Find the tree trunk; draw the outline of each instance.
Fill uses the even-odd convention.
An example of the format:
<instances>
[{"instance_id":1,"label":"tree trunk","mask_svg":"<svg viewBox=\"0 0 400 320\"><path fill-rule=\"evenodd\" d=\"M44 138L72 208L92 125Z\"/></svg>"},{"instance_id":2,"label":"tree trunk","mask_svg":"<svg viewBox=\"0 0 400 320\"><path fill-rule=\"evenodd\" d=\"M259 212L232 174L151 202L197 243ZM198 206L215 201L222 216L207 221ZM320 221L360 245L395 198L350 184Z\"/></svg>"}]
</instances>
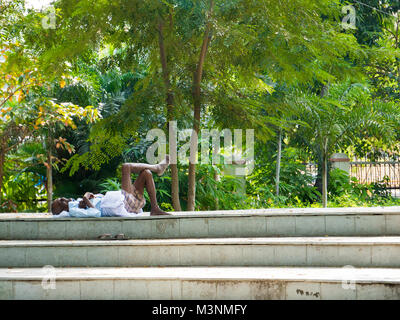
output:
<instances>
[{"instance_id":1,"label":"tree trunk","mask_svg":"<svg viewBox=\"0 0 400 320\"><path fill-rule=\"evenodd\" d=\"M180 202L179 193L179 179L177 163L177 155L176 144L175 142L171 149L171 143L170 145L170 160L175 163L170 163L171 173L171 192L172 204L175 211L182 211ZM171 119L172 119L171 114L170 112L167 112L167 119ZM168 133L169 131L170 121L172 121L173 120L169 120L168 123Z\"/></svg>"},{"instance_id":2,"label":"tree trunk","mask_svg":"<svg viewBox=\"0 0 400 320\"><path fill-rule=\"evenodd\" d=\"M187 211L194 211L195 207L195 202L196 184L195 186L196 178L196 166L195 162L197 154L198 146L197 147L198 141L198 136L200 120L200 102L196 101L194 104L194 116L193 131L190 142L191 143L190 150L189 172L188 181L188 196Z\"/></svg>"},{"instance_id":3,"label":"tree trunk","mask_svg":"<svg viewBox=\"0 0 400 320\"><path fill-rule=\"evenodd\" d=\"M220 182L221 180L221 178L216 169L214 172L214 179L216 182ZM220 204L219 199L217 196L215 199L215 209L218 210L220 209Z\"/></svg>"},{"instance_id":4,"label":"tree trunk","mask_svg":"<svg viewBox=\"0 0 400 320\"><path fill-rule=\"evenodd\" d=\"M3 199L3 182L4 174L5 156L5 151L2 147L0 150L0 204L2 203Z\"/></svg>"},{"instance_id":5,"label":"tree trunk","mask_svg":"<svg viewBox=\"0 0 400 320\"><path fill-rule=\"evenodd\" d=\"M280 178L281 153L282 139L282 130L280 127L278 135L278 149L276 165L276 195L278 198L279 194Z\"/></svg>"},{"instance_id":6,"label":"tree trunk","mask_svg":"<svg viewBox=\"0 0 400 320\"><path fill-rule=\"evenodd\" d=\"M328 167L327 160L328 162L327 155L326 142L325 142L321 149L322 155L322 164L321 162L322 168L321 172L322 178L322 203L324 208L328 207L327 206L327 199L328 171ZM320 94L321 98L325 97L328 94L329 90L329 83L323 86Z\"/></svg>"},{"instance_id":7,"label":"tree trunk","mask_svg":"<svg viewBox=\"0 0 400 320\"><path fill-rule=\"evenodd\" d=\"M47 163L46 170L47 190L47 198L48 212L51 212L52 199L53 191L52 167L52 157L51 146L52 148L50 129L48 134L47 141Z\"/></svg>"},{"instance_id":8,"label":"tree trunk","mask_svg":"<svg viewBox=\"0 0 400 320\"><path fill-rule=\"evenodd\" d=\"M201 82L203 73L203 69L206 55L210 40L211 40L211 32L210 34L211 26L208 22L204 35L200 55L196 70L194 74L192 93L194 108L194 113L193 130L191 138L190 153L189 169L188 186L188 196L187 211L194 211L195 207L195 198L196 188L195 184L196 180L196 166L195 161L197 156L198 144L198 136L200 124L201 100ZM211 4L211 11L212 9L212 2Z\"/></svg>"},{"instance_id":9,"label":"tree trunk","mask_svg":"<svg viewBox=\"0 0 400 320\"><path fill-rule=\"evenodd\" d=\"M325 151L323 152L322 171L322 204L325 209L327 206L327 188L328 172L327 159L327 155Z\"/></svg>"},{"instance_id":10,"label":"tree trunk","mask_svg":"<svg viewBox=\"0 0 400 320\"><path fill-rule=\"evenodd\" d=\"M167 57L164 43L163 30L163 24L161 21L158 26L158 33L160 57L162 68L164 84L166 91L167 117L167 130L169 135L169 127L170 121L174 120L173 114L174 96L171 87L168 68ZM178 170L176 160L176 150L173 150L174 153L170 159L173 159L175 163L170 163L171 173L171 190L172 204L175 211L182 211L179 196L179 181ZM171 149L169 152L171 156Z\"/></svg>"}]
</instances>

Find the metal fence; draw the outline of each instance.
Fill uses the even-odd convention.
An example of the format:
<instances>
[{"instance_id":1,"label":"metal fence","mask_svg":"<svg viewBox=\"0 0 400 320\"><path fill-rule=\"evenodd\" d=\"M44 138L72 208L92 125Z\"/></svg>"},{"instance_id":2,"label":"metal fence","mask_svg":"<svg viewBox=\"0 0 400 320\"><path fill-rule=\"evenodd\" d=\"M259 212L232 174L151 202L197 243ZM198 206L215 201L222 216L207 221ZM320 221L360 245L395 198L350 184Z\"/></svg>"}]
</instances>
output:
<instances>
[{"instance_id":1,"label":"metal fence","mask_svg":"<svg viewBox=\"0 0 400 320\"><path fill-rule=\"evenodd\" d=\"M357 178L358 181L363 184L377 183L385 181L387 187L391 192L393 197L400 197L400 161L389 161L382 160L378 161L350 161L350 176Z\"/></svg>"},{"instance_id":2,"label":"metal fence","mask_svg":"<svg viewBox=\"0 0 400 320\"><path fill-rule=\"evenodd\" d=\"M393 197L400 197L400 161L393 161L390 159L381 158L376 161L368 161L368 159L353 159L350 162L350 177L355 177L359 183L363 184L380 183L385 181L387 188L391 192ZM306 163L306 172L315 178L317 177L318 169L317 164L313 163Z\"/></svg>"}]
</instances>

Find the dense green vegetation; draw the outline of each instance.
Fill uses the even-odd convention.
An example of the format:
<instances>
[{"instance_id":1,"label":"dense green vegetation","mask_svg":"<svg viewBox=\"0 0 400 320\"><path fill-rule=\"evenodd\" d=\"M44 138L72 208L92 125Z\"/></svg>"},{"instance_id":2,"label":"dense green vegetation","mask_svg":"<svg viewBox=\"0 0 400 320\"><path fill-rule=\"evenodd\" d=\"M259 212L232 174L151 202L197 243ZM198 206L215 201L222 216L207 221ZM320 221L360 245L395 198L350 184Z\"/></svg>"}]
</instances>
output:
<instances>
[{"instance_id":1,"label":"dense green vegetation","mask_svg":"<svg viewBox=\"0 0 400 320\"><path fill-rule=\"evenodd\" d=\"M205 210L279 207L395 205L399 201L391 197L386 180L363 185L338 169L331 170L329 159L335 152L343 152L352 157L367 157L372 160L384 155L397 159L400 121L400 43L400 3L396 0L369 0L367 5L356 1L356 29L344 28L342 8L348 2L337 0L137 0L96 1L86 0L58 0L53 2L55 15L27 8L24 0L0 1L0 211L46 211L54 197L80 197L85 191L104 192L120 188L121 166L122 162L146 162L146 152L152 142L146 140L147 131L160 127L168 137L169 121L177 121L178 130L191 129L197 133L191 139L200 145L203 140L201 129L255 129L254 169L247 177L234 176L229 164L174 163L163 177L155 177L159 201L164 210ZM318 175L312 176L306 169L306 162L318 163ZM187 152L192 156L201 152L194 148ZM178 148L188 141L178 141Z\"/></svg>"}]
</instances>

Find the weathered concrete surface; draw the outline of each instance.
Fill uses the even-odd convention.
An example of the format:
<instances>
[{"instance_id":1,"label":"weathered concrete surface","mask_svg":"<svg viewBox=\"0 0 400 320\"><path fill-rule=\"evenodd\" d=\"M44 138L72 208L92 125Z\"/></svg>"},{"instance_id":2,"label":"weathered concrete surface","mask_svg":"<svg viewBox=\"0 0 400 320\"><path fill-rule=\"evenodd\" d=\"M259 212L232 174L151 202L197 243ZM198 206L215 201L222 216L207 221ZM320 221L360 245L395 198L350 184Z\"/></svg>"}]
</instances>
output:
<instances>
[{"instance_id":1,"label":"weathered concrete surface","mask_svg":"<svg viewBox=\"0 0 400 320\"><path fill-rule=\"evenodd\" d=\"M71 241L61 240L20 240L0 241L0 267L41 267L45 265L51 265L57 267L67 266L80 267L99 267L106 266L113 267L170 266L303 266L342 267L346 265L361 267L400 267L400 237L294 237L292 238L235 238L189 239L137 240L113 241L75 240Z\"/></svg>"},{"instance_id":2,"label":"weathered concrete surface","mask_svg":"<svg viewBox=\"0 0 400 320\"><path fill-rule=\"evenodd\" d=\"M95 219L55 218L48 214L0 214L0 299L239 299L400 299L400 207L370 208L285 209L198 212L177 212L173 216L159 217L143 216L132 218L101 218ZM42 281L51 275L45 273L41 267L46 265L55 266L56 290L45 290ZM125 241L93 241L102 233L122 233L133 239Z\"/></svg>"},{"instance_id":3,"label":"weathered concrete surface","mask_svg":"<svg viewBox=\"0 0 400 320\"><path fill-rule=\"evenodd\" d=\"M338 214L350 214L354 215L363 214L400 214L400 206L378 206L376 207L356 207L334 208L286 208L264 209L229 210L201 211L193 211L171 212L174 216L187 217L222 216L220 215L228 216L234 216L263 215L288 215L299 214L303 215ZM0 213L0 219L31 218L44 218L55 217L48 213ZM145 215L137 218L151 219L156 218L169 218L168 216L158 217L147 216ZM80 218L61 218L68 220L74 220ZM116 218L113 219L132 219L130 218ZM143 213L148 215L148 212Z\"/></svg>"},{"instance_id":4,"label":"weathered concrete surface","mask_svg":"<svg viewBox=\"0 0 400 320\"><path fill-rule=\"evenodd\" d=\"M343 299L400 299L400 269L381 269L305 268L270 268L266 267L250 268L208 268L192 267L189 268L55 268L55 289L44 290L42 280L46 275L42 269L0 269L0 299L184 299Z\"/></svg>"},{"instance_id":5,"label":"weathered concrete surface","mask_svg":"<svg viewBox=\"0 0 400 320\"><path fill-rule=\"evenodd\" d=\"M272 209L225 211L193 212L178 212L171 216L154 217L150 216L143 216L131 218L55 218L47 214L0 214L0 240L8 240L73 239L96 239L101 233L123 233L128 237L137 239L178 238L268 237L317 236L400 236L400 207L374 207L372 208L333 208L321 209L317 208L299 209Z\"/></svg>"}]
</instances>

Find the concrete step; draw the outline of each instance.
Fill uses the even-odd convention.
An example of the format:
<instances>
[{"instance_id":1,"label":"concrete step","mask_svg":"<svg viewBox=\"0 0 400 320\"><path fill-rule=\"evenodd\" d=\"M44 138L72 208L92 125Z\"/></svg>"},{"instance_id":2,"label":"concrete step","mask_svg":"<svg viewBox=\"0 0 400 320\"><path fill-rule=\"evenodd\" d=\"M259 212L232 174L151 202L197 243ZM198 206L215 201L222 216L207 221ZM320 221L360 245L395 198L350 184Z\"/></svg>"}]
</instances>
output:
<instances>
[{"instance_id":1,"label":"concrete step","mask_svg":"<svg viewBox=\"0 0 400 320\"><path fill-rule=\"evenodd\" d=\"M336 236L400 236L400 207L374 207L372 208L343 208L271 209L220 211L196 212L177 212L172 216L153 217L149 216L143 216L131 218L92 218L88 219L76 218L55 218L47 214L0 214L0 240L34 240L57 239L70 239L85 240L96 239L100 234L107 233L117 234L122 233L131 238L140 239L193 238L255 237L264 237Z\"/></svg>"},{"instance_id":2,"label":"concrete step","mask_svg":"<svg viewBox=\"0 0 400 320\"><path fill-rule=\"evenodd\" d=\"M0 241L0 267L42 267L46 265L51 265L55 267L129 267L156 266L301 266L342 267L348 265L359 267L400 267L400 237L292 237L288 238L235 238L191 239L133 240L112 241L92 240L76 240L72 241L60 240L39 240Z\"/></svg>"},{"instance_id":3,"label":"concrete step","mask_svg":"<svg viewBox=\"0 0 400 320\"><path fill-rule=\"evenodd\" d=\"M57 268L53 270L39 268L13 269L0 269L0 299L104 299L108 300L113 299L200 299L234 299L238 300L255 299L352 299L400 299L400 269L370 268L356 268L352 269L340 268L228 267L181 267L177 268Z\"/></svg>"}]
</instances>

